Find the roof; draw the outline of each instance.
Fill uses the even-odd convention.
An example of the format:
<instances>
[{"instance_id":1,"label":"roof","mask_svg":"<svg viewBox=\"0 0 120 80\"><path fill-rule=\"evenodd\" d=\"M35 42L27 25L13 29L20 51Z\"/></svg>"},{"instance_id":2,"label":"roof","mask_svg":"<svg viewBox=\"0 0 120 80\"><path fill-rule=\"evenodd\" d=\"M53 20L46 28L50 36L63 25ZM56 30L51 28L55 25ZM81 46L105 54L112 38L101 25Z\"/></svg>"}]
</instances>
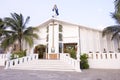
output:
<instances>
[{"instance_id":1,"label":"roof","mask_svg":"<svg viewBox=\"0 0 120 80\"><path fill-rule=\"evenodd\" d=\"M50 18L52 19L49 19L46 21L42 23L38 26L36 27L41 27L46 26L50 23L54 21L59 23L66 24L74 26L78 26L78 27L87 29L97 31L101 31L101 30L93 28L87 27L80 25L69 22L58 19L54 18Z\"/></svg>"}]
</instances>

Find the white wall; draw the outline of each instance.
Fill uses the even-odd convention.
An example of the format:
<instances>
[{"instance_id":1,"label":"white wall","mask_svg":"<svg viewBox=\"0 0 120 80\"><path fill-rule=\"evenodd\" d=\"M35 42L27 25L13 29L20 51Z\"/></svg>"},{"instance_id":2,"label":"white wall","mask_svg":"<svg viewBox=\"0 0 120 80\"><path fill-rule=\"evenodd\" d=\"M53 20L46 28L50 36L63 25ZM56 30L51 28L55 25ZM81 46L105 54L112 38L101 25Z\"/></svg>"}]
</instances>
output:
<instances>
[{"instance_id":1,"label":"white wall","mask_svg":"<svg viewBox=\"0 0 120 80\"><path fill-rule=\"evenodd\" d=\"M54 43L55 53L59 53L59 24L55 23L58 24L54 26Z\"/></svg>"},{"instance_id":2,"label":"white wall","mask_svg":"<svg viewBox=\"0 0 120 80\"><path fill-rule=\"evenodd\" d=\"M82 53L95 52L101 52L101 44L100 43L101 37L100 33L101 34L99 31L95 30L88 29L84 28L81 28L80 31L80 35L81 47L81 51Z\"/></svg>"},{"instance_id":3,"label":"white wall","mask_svg":"<svg viewBox=\"0 0 120 80\"><path fill-rule=\"evenodd\" d=\"M89 51L87 47L90 47L86 45L88 45L87 42L88 44L87 40L88 41L87 37L88 33L87 35L87 30L82 28L81 30L80 28L80 36L81 48L81 52L84 53L88 53L88 51ZM90 36L90 35L89 34L89 36ZM92 39L92 38L91 37L91 39ZM91 46L92 46L92 45L91 44Z\"/></svg>"},{"instance_id":4,"label":"white wall","mask_svg":"<svg viewBox=\"0 0 120 80\"><path fill-rule=\"evenodd\" d=\"M39 32L37 32L37 33L39 37L36 41L35 39L35 43L39 44L43 44L46 45L46 41L47 33L47 26L43 26L45 27L41 27L39 28Z\"/></svg>"},{"instance_id":5,"label":"white wall","mask_svg":"<svg viewBox=\"0 0 120 80\"><path fill-rule=\"evenodd\" d=\"M76 26L66 25L62 25L63 27L63 33L62 31L63 35L63 43L77 43L78 35L78 27Z\"/></svg>"}]
</instances>

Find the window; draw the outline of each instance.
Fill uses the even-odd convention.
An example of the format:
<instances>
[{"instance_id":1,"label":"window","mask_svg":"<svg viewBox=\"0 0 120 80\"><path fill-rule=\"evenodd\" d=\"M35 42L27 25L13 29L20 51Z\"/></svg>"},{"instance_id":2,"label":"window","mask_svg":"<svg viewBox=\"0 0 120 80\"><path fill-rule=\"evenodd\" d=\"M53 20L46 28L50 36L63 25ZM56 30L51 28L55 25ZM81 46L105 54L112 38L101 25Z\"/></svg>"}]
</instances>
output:
<instances>
[{"instance_id":1,"label":"window","mask_svg":"<svg viewBox=\"0 0 120 80\"><path fill-rule=\"evenodd\" d=\"M59 25L59 32L62 32L62 27L63 29L62 25Z\"/></svg>"},{"instance_id":2,"label":"window","mask_svg":"<svg viewBox=\"0 0 120 80\"><path fill-rule=\"evenodd\" d=\"M49 35L47 34L46 38L46 42L48 42L48 39Z\"/></svg>"},{"instance_id":3,"label":"window","mask_svg":"<svg viewBox=\"0 0 120 80\"><path fill-rule=\"evenodd\" d=\"M46 42L48 42L49 34L48 35L49 30L49 26L47 26L46 29L47 34L46 37Z\"/></svg>"},{"instance_id":4,"label":"window","mask_svg":"<svg viewBox=\"0 0 120 80\"><path fill-rule=\"evenodd\" d=\"M59 41L62 41L63 40L62 35L63 34L59 33Z\"/></svg>"},{"instance_id":5,"label":"window","mask_svg":"<svg viewBox=\"0 0 120 80\"><path fill-rule=\"evenodd\" d=\"M46 31L48 34L49 30L49 26L47 26L46 29L47 29Z\"/></svg>"},{"instance_id":6,"label":"window","mask_svg":"<svg viewBox=\"0 0 120 80\"><path fill-rule=\"evenodd\" d=\"M62 41L63 39L62 33L63 29L62 31L63 27L62 25L59 25L59 41Z\"/></svg>"},{"instance_id":7,"label":"window","mask_svg":"<svg viewBox=\"0 0 120 80\"><path fill-rule=\"evenodd\" d=\"M59 43L59 53L62 53L62 49L63 47L62 43Z\"/></svg>"}]
</instances>

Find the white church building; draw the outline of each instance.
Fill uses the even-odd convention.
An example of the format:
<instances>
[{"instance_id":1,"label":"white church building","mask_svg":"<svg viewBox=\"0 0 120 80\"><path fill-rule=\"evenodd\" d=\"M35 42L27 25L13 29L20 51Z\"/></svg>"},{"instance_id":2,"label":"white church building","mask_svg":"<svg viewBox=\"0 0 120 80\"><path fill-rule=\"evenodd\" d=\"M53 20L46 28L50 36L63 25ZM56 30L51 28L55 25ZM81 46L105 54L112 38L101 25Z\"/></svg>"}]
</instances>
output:
<instances>
[{"instance_id":1,"label":"white church building","mask_svg":"<svg viewBox=\"0 0 120 80\"><path fill-rule=\"evenodd\" d=\"M53 19L50 19L38 26L37 26L39 30L37 33L39 35L39 39L35 40L34 47L39 44L47 45L46 46L46 52L48 55L49 57L49 54L54 54L59 55L61 53L65 53L65 49L68 48L74 48L76 51L77 55L83 54L84 53L88 54L89 53L118 53L119 44L118 40L112 40L111 41L110 36L108 36L102 37L102 31L100 30L95 29L79 25L71 23L65 21L52 18Z\"/></svg>"}]
</instances>

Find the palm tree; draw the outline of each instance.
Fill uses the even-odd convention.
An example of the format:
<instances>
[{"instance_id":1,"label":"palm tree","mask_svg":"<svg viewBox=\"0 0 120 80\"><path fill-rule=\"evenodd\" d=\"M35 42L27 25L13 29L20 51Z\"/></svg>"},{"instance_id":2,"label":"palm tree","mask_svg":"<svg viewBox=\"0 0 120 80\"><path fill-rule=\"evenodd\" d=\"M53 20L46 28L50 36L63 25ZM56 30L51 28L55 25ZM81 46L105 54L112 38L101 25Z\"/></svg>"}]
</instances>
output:
<instances>
[{"instance_id":1,"label":"palm tree","mask_svg":"<svg viewBox=\"0 0 120 80\"><path fill-rule=\"evenodd\" d=\"M112 40L117 37L118 38L120 38L120 0L115 0L115 11L116 12L112 13L112 19L113 17L116 21L117 25L107 26L109 27L104 28L102 33L103 37L106 35L112 34L110 35L112 35L111 40Z\"/></svg>"},{"instance_id":2,"label":"palm tree","mask_svg":"<svg viewBox=\"0 0 120 80\"><path fill-rule=\"evenodd\" d=\"M32 47L34 40L35 37L37 40L38 36L36 33L33 32L39 29L32 27L26 27L26 25L29 21L30 17L27 17L24 22L24 18L22 14L12 13L11 12L11 17L5 17L4 20L5 24L7 27L7 31L9 31L9 35L2 41L1 46L4 48L6 48L10 46L16 42L17 40L19 44L20 52L22 49L22 42L24 41L29 44L30 47Z\"/></svg>"},{"instance_id":3,"label":"palm tree","mask_svg":"<svg viewBox=\"0 0 120 80\"><path fill-rule=\"evenodd\" d=\"M8 31L6 31L6 27L3 20L0 18L0 40L2 40L5 36L6 34L7 36Z\"/></svg>"}]
</instances>

